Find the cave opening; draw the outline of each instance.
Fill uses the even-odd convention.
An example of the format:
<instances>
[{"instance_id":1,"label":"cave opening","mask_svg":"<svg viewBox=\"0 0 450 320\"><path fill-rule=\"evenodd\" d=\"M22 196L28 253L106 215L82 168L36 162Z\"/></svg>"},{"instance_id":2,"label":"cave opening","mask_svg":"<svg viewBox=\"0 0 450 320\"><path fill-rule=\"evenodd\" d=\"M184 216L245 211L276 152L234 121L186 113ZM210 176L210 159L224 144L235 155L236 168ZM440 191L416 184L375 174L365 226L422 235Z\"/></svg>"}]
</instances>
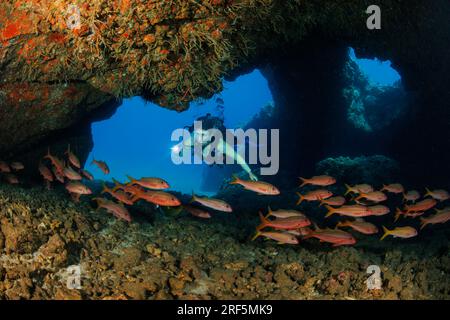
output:
<instances>
[{"instance_id":1,"label":"cave opening","mask_svg":"<svg viewBox=\"0 0 450 320\"><path fill-rule=\"evenodd\" d=\"M233 81L224 81L224 90L220 93L207 100L199 100L192 102L189 109L179 113L148 102L140 97L126 98L113 116L106 120L92 123L93 148L86 161L85 168L93 174L95 178L109 181L113 178L122 182L128 181L127 175L136 178L156 176L173 182L172 189L189 194L194 190L206 194L214 194L219 190L224 178L231 175L228 166L209 166L205 164L197 165L175 165L171 159L171 149L176 144L170 140L173 130L192 125L194 121L207 115L221 119L226 128L242 128L259 114L272 105L272 97L267 81L258 69L246 74L240 76ZM111 171L110 175L105 175L91 162L94 158L106 161Z\"/></svg>"}]
</instances>

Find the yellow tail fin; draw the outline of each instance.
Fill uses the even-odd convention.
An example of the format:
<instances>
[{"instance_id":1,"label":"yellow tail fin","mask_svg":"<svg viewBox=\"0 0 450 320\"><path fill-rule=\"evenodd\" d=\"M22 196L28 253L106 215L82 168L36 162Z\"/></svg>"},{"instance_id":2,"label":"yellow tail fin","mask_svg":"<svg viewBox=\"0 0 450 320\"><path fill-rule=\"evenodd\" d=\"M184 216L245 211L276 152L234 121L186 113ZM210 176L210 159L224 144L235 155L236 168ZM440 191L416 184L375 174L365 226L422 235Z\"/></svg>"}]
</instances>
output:
<instances>
[{"instance_id":1,"label":"yellow tail fin","mask_svg":"<svg viewBox=\"0 0 450 320\"><path fill-rule=\"evenodd\" d=\"M302 182L303 183L299 186L302 187L307 184L308 184L308 180L306 178L300 177L299 178Z\"/></svg>"},{"instance_id":2,"label":"yellow tail fin","mask_svg":"<svg viewBox=\"0 0 450 320\"><path fill-rule=\"evenodd\" d=\"M261 212L258 213L261 221L261 224L255 229L258 231L259 231L267 226L267 225L269 221L263 216Z\"/></svg>"},{"instance_id":3,"label":"yellow tail fin","mask_svg":"<svg viewBox=\"0 0 450 320\"><path fill-rule=\"evenodd\" d=\"M101 193L102 194L106 193L110 191L108 187L107 187L105 183L103 183L103 189Z\"/></svg>"},{"instance_id":4,"label":"yellow tail fin","mask_svg":"<svg viewBox=\"0 0 450 320\"><path fill-rule=\"evenodd\" d=\"M266 219L272 215L272 210L270 206L268 206L268 213L265 217L265 219Z\"/></svg>"},{"instance_id":5,"label":"yellow tail fin","mask_svg":"<svg viewBox=\"0 0 450 320\"><path fill-rule=\"evenodd\" d=\"M240 180L234 173L232 176L232 180L228 183L231 185L239 184Z\"/></svg>"},{"instance_id":6,"label":"yellow tail fin","mask_svg":"<svg viewBox=\"0 0 450 320\"><path fill-rule=\"evenodd\" d=\"M296 204L297 206L304 200L304 196L298 192L295 193L299 196L299 198Z\"/></svg>"},{"instance_id":7,"label":"yellow tail fin","mask_svg":"<svg viewBox=\"0 0 450 320\"><path fill-rule=\"evenodd\" d=\"M346 184L344 184L346 188L346 193L345 191L344 196L351 192L352 192L352 187L350 185Z\"/></svg>"},{"instance_id":8,"label":"yellow tail fin","mask_svg":"<svg viewBox=\"0 0 450 320\"><path fill-rule=\"evenodd\" d=\"M335 209L328 205L325 205L325 207L326 207L328 211L325 217L326 218L330 217L331 215L335 214Z\"/></svg>"},{"instance_id":9,"label":"yellow tail fin","mask_svg":"<svg viewBox=\"0 0 450 320\"><path fill-rule=\"evenodd\" d=\"M382 237L380 238L380 242L381 241L386 237L389 235L390 235L390 230L389 230L384 226L382 226L384 233Z\"/></svg>"},{"instance_id":10,"label":"yellow tail fin","mask_svg":"<svg viewBox=\"0 0 450 320\"><path fill-rule=\"evenodd\" d=\"M252 241L256 240L259 236L261 236L262 233L258 230L255 235L251 240Z\"/></svg>"},{"instance_id":11,"label":"yellow tail fin","mask_svg":"<svg viewBox=\"0 0 450 320\"><path fill-rule=\"evenodd\" d=\"M427 196L431 196L432 194L431 193L431 189L430 191L427 187L425 188L426 192L424 196L424 197Z\"/></svg>"},{"instance_id":12,"label":"yellow tail fin","mask_svg":"<svg viewBox=\"0 0 450 320\"><path fill-rule=\"evenodd\" d=\"M113 177L112 180L115 184L115 185L112 190L113 191L115 192L116 191L121 188L121 183L115 179Z\"/></svg>"},{"instance_id":13,"label":"yellow tail fin","mask_svg":"<svg viewBox=\"0 0 450 320\"><path fill-rule=\"evenodd\" d=\"M196 201L197 199L195 194L193 190L192 192L192 197L189 203L192 203Z\"/></svg>"},{"instance_id":14,"label":"yellow tail fin","mask_svg":"<svg viewBox=\"0 0 450 320\"><path fill-rule=\"evenodd\" d=\"M130 183L133 183L137 180L132 177L128 175L126 175L127 177L130 181Z\"/></svg>"},{"instance_id":15,"label":"yellow tail fin","mask_svg":"<svg viewBox=\"0 0 450 320\"><path fill-rule=\"evenodd\" d=\"M427 223L425 218L421 217L420 216L421 225L420 230L421 230L429 223Z\"/></svg>"},{"instance_id":16,"label":"yellow tail fin","mask_svg":"<svg viewBox=\"0 0 450 320\"><path fill-rule=\"evenodd\" d=\"M396 221L401 217L399 216L403 213L402 212L399 208L396 208L395 218L394 222L398 222Z\"/></svg>"}]
</instances>

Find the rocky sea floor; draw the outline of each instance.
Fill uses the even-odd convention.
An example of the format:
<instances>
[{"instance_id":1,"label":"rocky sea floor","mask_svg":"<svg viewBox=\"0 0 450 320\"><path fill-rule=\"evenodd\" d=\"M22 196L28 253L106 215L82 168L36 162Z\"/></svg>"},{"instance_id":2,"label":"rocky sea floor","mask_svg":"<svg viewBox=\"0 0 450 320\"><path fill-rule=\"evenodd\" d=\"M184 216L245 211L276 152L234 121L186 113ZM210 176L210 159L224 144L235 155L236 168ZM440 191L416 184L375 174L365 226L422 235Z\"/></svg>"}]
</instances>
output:
<instances>
[{"instance_id":1,"label":"rocky sea floor","mask_svg":"<svg viewBox=\"0 0 450 320\"><path fill-rule=\"evenodd\" d=\"M363 238L356 246L334 248L311 239L296 246L279 245L265 240L250 241L252 230L257 223L256 213L251 214L254 218L248 219L249 214L237 211L231 214L216 214L211 220L201 220L185 215L176 216L166 215L145 205L131 211L134 219L131 224L118 220L104 211L96 211L95 206L87 200L74 204L63 190L48 191L39 186L27 189L5 185L0 185L0 299L395 299L448 299L450 295L450 276L449 228L438 228L420 239L409 241L388 240L381 242L376 238ZM367 290L366 280L370 276L366 272L368 265L379 265L383 284L381 290ZM81 266L81 289L68 289L68 266Z\"/></svg>"}]
</instances>

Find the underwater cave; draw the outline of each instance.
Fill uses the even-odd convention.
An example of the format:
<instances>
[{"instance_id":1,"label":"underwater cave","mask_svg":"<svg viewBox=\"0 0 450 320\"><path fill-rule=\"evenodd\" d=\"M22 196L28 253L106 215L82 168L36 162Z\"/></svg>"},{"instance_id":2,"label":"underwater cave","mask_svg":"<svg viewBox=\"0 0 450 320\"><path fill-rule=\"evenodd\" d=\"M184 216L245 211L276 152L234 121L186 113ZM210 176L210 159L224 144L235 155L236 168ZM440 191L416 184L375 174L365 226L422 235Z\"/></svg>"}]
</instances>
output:
<instances>
[{"instance_id":1,"label":"underwater cave","mask_svg":"<svg viewBox=\"0 0 450 320\"><path fill-rule=\"evenodd\" d=\"M272 97L266 80L259 71L255 70L232 81L224 83L224 90L211 98L194 101L188 110L181 113L159 107L140 98L125 99L114 115L110 119L92 124L93 147L87 159L85 168L94 174L96 179L127 181L127 175L137 178L157 175L169 181L177 181L174 190L188 194L195 190L202 193L215 194L219 189L224 179L232 173L226 166L209 166L205 164L193 165L175 165L171 160L171 148L176 142L171 141L171 134L176 129L192 125L194 121L209 114L213 117L217 117L228 128L237 128L244 127L272 103ZM112 175L105 175L91 163L93 159L107 159Z\"/></svg>"},{"instance_id":2,"label":"underwater cave","mask_svg":"<svg viewBox=\"0 0 450 320\"><path fill-rule=\"evenodd\" d=\"M151 1L31 1L9 0L0 2L0 299L153 299L449 299L450 179L450 89L450 4L448 0L380 1L382 29L367 29L368 1L227 0ZM198 158L226 161L218 164L195 163ZM264 175L262 170L274 164L275 174ZM186 157L195 162L175 164ZM229 130L239 133L228 141ZM199 119L207 126L197 129ZM182 142L172 138L177 131Z\"/></svg>"}]
</instances>

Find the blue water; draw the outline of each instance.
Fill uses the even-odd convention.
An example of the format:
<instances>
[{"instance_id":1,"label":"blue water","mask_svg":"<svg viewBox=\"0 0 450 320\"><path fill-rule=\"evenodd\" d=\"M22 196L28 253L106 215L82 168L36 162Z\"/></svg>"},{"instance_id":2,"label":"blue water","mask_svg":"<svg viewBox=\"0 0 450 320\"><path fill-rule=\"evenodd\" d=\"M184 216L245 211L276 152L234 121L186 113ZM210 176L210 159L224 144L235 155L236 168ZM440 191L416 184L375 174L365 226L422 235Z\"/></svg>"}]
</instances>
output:
<instances>
[{"instance_id":1,"label":"blue water","mask_svg":"<svg viewBox=\"0 0 450 320\"><path fill-rule=\"evenodd\" d=\"M192 124L195 119L208 113L218 115L216 97L221 97L225 103L224 116L226 128L238 128L246 123L266 105L273 100L266 80L258 70L249 74L244 75L231 82L225 82L223 92L203 103L193 103L188 111L180 113L162 108L154 104L146 102L141 98L137 97L125 100L123 104L110 119L92 124L92 130L94 146L86 164L86 169L90 171L96 179L109 180L113 177L120 181L126 181L127 174L136 178L156 176L166 179L170 183L173 190L181 191L187 193L202 191L202 179L205 170L213 170L205 165L174 165L171 160L171 147L177 143L171 142L171 135L173 130ZM110 168L111 172L107 177L95 166L90 163L93 158L106 161Z\"/></svg>"},{"instance_id":2,"label":"blue water","mask_svg":"<svg viewBox=\"0 0 450 320\"><path fill-rule=\"evenodd\" d=\"M361 70L367 77L370 83L374 85L385 86L390 86L401 79L401 77L397 71L393 68L391 63L389 60L385 61L381 61L377 59L360 59L356 58L355 54L354 49L350 48L349 52L350 58L356 62Z\"/></svg>"}]
</instances>

